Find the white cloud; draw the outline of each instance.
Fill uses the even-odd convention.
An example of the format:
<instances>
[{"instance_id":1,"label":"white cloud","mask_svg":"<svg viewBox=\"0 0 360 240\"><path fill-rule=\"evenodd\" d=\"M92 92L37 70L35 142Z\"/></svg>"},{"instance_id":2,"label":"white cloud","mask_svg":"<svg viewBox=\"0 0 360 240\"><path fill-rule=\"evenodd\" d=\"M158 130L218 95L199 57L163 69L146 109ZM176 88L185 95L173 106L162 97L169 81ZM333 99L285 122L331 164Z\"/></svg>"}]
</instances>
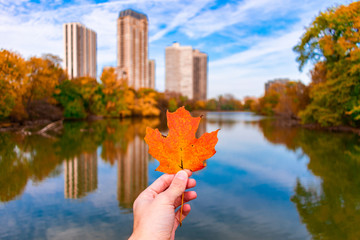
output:
<instances>
[{"instance_id":1,"label":"white cloud","mask_svg":"<svg viewBox=\"0 0 360 240\"><path fill-rule=\"evenodd\" d=\"M187 24L183 27L183 31L190 37L203 37L211 34L215 32L220 31L229 26L239 23L243 23L250 24L260 18L264 18L264 14L268 15L267 19L274 14L273 8L277 5L276 2L287 2L289 0L272 1L274 0L258 0L256 1L247 0L243 1L239 1L236 5L227 4L221 8L204 12L187 22ZM281 6L289 6L285 3Z\"/></svg>"},{"instance_id":2,"label":"white cloud","mask_svg":"<svg viewBox=\"0 0 360 240\"><path fill-rule=\"evenodd\" d=\"M120 11L128 7L147 13L149 20L150 57L156 60L156 88L164 91L164 50L167 45L175 40L184 41L195 46L201 46L201 50L209 53L209 97L228 92L238 97L249 95L260 95L263 91L263 84L266 80L277 77L288 77L308 81L305 73L299 73L292 48L304 30L304 26L308 25L316 14L339 1L308 1L296 2L288 0L247 0L229 3L218 8L214 8L215 1L205 0L198 1L182 0L158 0L150 1L142 0L112 1L96 4L92 1L83 1L70 4L60 0L44 1L39 4L24 0L7 1L0 0L0 48L15 50L21 53L25 57L47 53L52 53L63 57L63 47L62 24L68 22L81 22L97 32L98 42L98 74L104 65L116 65L116 20ZM254 32L252 28L285 16L292 16L295 22L283 22L283 30L270 30L264 35ZM213 33L232 40L230 42L218 42L212 50L205 42L211 42ZM222 59L214 59L213 55L221 53ZM174 39L173 32L180 39ZM349 0L345 0L341 3L349 3Z\"/></svg>"},{"instance_id":3,"label":"white cloud","mask_svg":"<svg viewBox=\"0 0 360 240\"><path fill-rule=\"evenodd\" d=\"M151 42L159 39L164 36L164 35L170 31L175 29L175 28L183 25L187 23L191 17L195 16L198 12L208 4L212 1L208 0L203 0L201 1L194 1L193 4L184 4L182 7L180 12L174 16L173 17L172 21L163 29L159 31L154 35L150 37L149 41ZM165 14L167 13L162 13Z\"/></svg>"}]
</instances>

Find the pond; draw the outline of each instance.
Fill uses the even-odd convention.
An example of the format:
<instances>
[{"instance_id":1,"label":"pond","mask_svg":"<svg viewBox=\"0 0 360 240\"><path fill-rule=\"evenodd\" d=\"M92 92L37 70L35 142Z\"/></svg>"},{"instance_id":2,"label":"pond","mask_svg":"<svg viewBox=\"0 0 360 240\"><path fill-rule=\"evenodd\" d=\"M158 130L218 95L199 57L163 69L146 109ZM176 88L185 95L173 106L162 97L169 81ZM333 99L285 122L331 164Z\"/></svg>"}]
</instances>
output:
<instances>
[{"instance_id":1,"label":"pond","mask_svg":"<svg viewBox=\"0 0 360 240\"><path fill-rule=\"evenodd\" d=\"M286 127L278 120L266 119L244 112L206 113L197 132L200 135L220 128L219 141L216 147L217 153L207 161L207 167L192 175L197 181L197 199L191 202L192 210L182 227L177 232L176 239L360 239L360 138L354 134L333 133ZM9 133L0 133L0 239L127 239L132 231L132 203L140 192L161 175L156 169L158 162L150 157L144 139L146 126L157 128L166 135L167 130L165 121L160 119L126 120L111 119L88 122L65 122L62 131L58 133L50 133L46 136Z\"/></svg>"}]
</instances>

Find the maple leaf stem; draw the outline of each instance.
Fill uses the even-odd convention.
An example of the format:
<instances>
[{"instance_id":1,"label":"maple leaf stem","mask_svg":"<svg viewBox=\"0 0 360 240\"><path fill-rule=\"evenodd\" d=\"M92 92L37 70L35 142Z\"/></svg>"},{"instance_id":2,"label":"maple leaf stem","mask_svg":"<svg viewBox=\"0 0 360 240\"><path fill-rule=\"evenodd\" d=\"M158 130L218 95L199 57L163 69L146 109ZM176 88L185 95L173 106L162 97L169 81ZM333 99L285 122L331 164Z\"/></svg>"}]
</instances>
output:
<instances>
[{"instance_id":1,"label":"maple leaf stem","mask_svg":"<svg viewBox=\"0 0 360 240\"><path fill-rule=\"evenodd\" d=\"M180 228L182 225L182 216L183 208L184 196L184 192L182 195L182 200L180 212L180 216L179 220Z\"/></svg>"}]
</instances>

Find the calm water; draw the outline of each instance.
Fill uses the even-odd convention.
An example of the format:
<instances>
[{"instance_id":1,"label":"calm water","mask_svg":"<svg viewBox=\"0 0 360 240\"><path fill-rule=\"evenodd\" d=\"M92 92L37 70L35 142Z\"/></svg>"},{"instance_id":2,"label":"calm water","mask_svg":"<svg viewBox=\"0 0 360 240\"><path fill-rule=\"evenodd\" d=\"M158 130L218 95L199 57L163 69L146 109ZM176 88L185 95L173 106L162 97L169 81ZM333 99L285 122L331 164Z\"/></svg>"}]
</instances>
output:
<instances>
[{"instance_id":1,"label":"calm water","mask_svg":"<svg viewBox=\"0 0 360 240\"><path fill-rule=\"evenodd\" d=\"M311 131L294 128L283 128L278 122L253 116L248 113L208 113L199 130L200 134L221 128L216 155L207 161L207 168L194 174L197 183L198 198L192 202L192 212L177 233L177 239L360 239L360 138L354 135ZM127 239L132 229L132 202L143 189L162 174L154 171L159 164L147 154L147 147L143 140L146 126L157 127L163 132L167 131L163 121L155 119L141 121L119 120L107 120L92 122L66 122L62 134L52 134L47 137L0 133L0 239Z\"/></svg>"}]
</instances>

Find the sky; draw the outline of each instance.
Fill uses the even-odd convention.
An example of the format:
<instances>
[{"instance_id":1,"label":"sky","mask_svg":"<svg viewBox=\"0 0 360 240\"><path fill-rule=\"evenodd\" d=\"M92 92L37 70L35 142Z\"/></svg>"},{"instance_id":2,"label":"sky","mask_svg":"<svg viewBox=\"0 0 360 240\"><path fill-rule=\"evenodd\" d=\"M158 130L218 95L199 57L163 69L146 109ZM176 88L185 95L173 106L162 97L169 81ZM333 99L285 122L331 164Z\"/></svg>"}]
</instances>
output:
<instances>
[{"instance_id":1,"label":"sky","mask_svg":"<svg viewBox=\"0 0 360 240\"><path fill-rule=\"evenodd\" d=\"M16 51L26 58L33 56L40 56L45 53L55 54L63 58L64 53L62 24L70 22L79 22L92 29L97 33L97 65L99 77L104 66L116 66L116 22L119 12L125 9L130 8L146 14L149 20L149 58L156 60L156 89L164 92L165 84L165 48L175 42L192 47L208 54L208 98L216 97L221 94L231 94L238 98L242 98L246 96L261 96L264 91L264 83L269 80L277 78L289 78L293 80L300 80L306 84L310 82L309 71L312 66L308 64L301 73L299 72L295 54L292 49L299 41L301 36L319 13L330 7L353 2L352 0L237 0L129 0L111 1L81 0L77 1L63 0L0 0L0 48Z\"/></svg>"}]
</instances>

